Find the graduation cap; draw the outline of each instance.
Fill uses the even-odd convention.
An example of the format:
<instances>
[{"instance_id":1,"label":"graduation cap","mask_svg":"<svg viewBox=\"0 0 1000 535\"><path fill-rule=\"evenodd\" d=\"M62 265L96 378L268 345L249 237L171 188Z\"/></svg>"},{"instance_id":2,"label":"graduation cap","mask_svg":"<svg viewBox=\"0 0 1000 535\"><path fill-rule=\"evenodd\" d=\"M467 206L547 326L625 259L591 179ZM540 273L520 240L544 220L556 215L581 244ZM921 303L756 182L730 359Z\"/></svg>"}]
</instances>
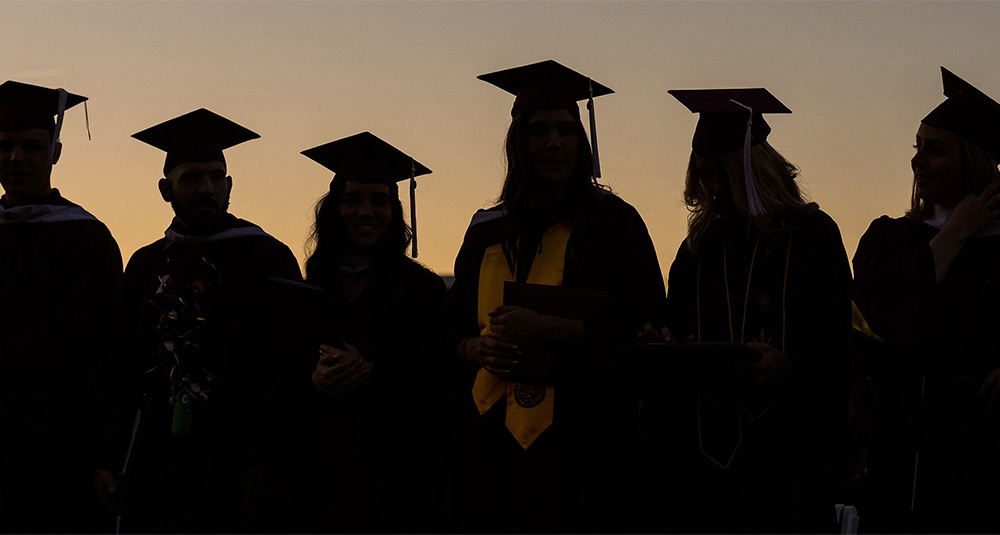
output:
<instances>
[{"instance_id":1,"label":"graduation cap","mask_svg":"<svg viewBox=\"0 0 1000 535\"><path fill-rule=\"evenodd\" d=\"M13 81L7 81L0 85L0 131L14 131L32 129L43 129L52 134L52 142L50 146L50 155L54 153L63 122L63 115L66 110L86 101L87 97L69 93L62 88L54 89Z\"/></svg>"},{"instance_id":2,"label":"graduation cap","mask_svg":"<svg viewBox=\"0 0 1000 535\"><path fill-rule=\"evenodd\" d=\"M258 134L234 122L206 109L201 108L133 134L131 137L167 152L163 172L166 177L175 167L183 163L217 161L227 163L222 151L246 141L259 138Z\"/></svg>"},{"instance_id":3,"label":"graduation cap","mask_svg":"<svg viewBox=\"0 0 1000 535\"><path fill-rule=\"evenodd\" d=\"M996 163L1000 163L1000 104L970 84L941 66L943 93L948 98L923 118L921 123L948 131L968 141L990 155Z\"/></svg>"},{"instance_id":4,"label":"graduation cap","mask_svg":"<svg viewBox=\"0 0 1000 535\"><path fill-rule=\"evenodd\" d=\"M415 196L416 182L415 177L430 174L431 170L396 148L369 132L364 132L328 143L300 152L304 155L335 173L331 188L335 182L348 180L365 183L379 183L394 187L397 182L408 179L410 183L410 209L412 238L411 245L411 253L414 258L418 257L417 242Z\"/></svg>"},{"instance_id":5,"label":"graduation cap","mask_svg":"<svg viewBox=\"0 0 1000 535\"><path fill-rule=\"evenodd\" d=\"M611 89L595 81L552 60L546 60L541 62L481 75L476 77L516 96L511 112L512 117L526 110L566 110L579 118L578 100L588 100L591 140L594 161L593 172L596 178L601 177L598 153L595 112L593 98L613 93Z\"/></svg>"},{"instance_id":6,"label":"graduation cap","mask_svg":"<svg viewBox=\"0 0 1000 535\"><path fill-rule=\"evenodd\" d=\"M692 141L692 150L703 157L717 156L740 149L744 149L744 169L749 209L753 217L766 213L767 209L760 198L753 183L750 148L765 141L772 130L761 114L768 113L792 113L789 109L763 87L742 89L668 90L669 93L694 113L699 113L699 118Z\"/></svg>"}]
</instances>

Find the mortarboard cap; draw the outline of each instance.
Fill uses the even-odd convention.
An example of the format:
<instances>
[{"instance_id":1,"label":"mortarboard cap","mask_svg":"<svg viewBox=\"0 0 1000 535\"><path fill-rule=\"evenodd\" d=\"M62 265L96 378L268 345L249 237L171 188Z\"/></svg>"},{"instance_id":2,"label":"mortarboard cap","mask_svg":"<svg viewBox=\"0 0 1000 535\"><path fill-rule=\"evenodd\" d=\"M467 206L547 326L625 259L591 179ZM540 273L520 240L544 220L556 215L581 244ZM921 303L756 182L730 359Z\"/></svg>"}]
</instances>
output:
<instances>
[{"instance_id":1,"label":"mortarboard cap","mask_svg":"<svg viewBox=\"0 0 1000 535\"><path fill-rule=\"evenodd\" d=\"M430 174L431 170L396 148L369 132L364 132L328 143L300 152L304 155L335 173L331 186L337 181L347 180L366 183L379 183L391 186L402 180L410 179L410 209L412 238L411 243L411 254L415 259L418 255L417 244L415 195L416 183L414 177Z\"/></svg>"},{"instance_id":2,"label":"mortarboard cap","mask_svg":"<svg viewBox=\"0 0 1000 535\"><path fill-rule=\"evenodd\" d=\"M7 81L0 85L0 131L16 131L39 128L51 133L50 156L54 154L62 127L64 111L86 101L87 97L69 93L62 88L54 89L13 81Z\"/></svg>"},{"instance_id":3,"label":"mortarboard cap","mask_svg":"<svg viewBox=\"0 0 1000 535\"><path fill-rule=\"evenodd\" d=\"M792 112L764 88L734 89L668 90L668 92L694 113L699 113L699 118L692 141L693 152L705 157L715 156L741 149L744 151L744 177L749 211L751 216L758 216L768 212L767 206L758 194L753 178L750 148L765 141L771 130L763 118L762 113L790 113Z\"/></svg>"},{"instance_id":4,"label":"mortarboard cap","mask_svg":"<svg viewBox=\"0 0 1000 535\"><path fill-rule=\"evenodd\" d=\"M541 62L481 75L476 77L516 96L511 112L512 117L524 110L553 109L566 109L579 117L579 108L575 102L614 93L611 89L597 82L552 60Z\"/></svg>"},{"instance_id":5,"label":"mortarboard cap","mask_svg":"<svg viewBox=\"0 0 1000 535\"><path fill-rule=\"evenodd\" d=\"M334 180L348 180L369 183L380 183L391 185L396 182L431 173L429 169L401 151L369 132L363 132L300 152L336 174Z\"/></svg>"},{"instance_id":6,"label":"mortarboard cap","mask_svg":"<svg viewBox=\"0 0 1000 535\"><path fill-rule=\"evenodd\" d=\"M258 134L234 122L206 109L201 108L133 134L132 137L166 152L166 158L163 170L165 176L178 165L187 162L200 162L215 161L226 162L222 151L246 141L259 138Z\"/></svg>"},{"instance_id":7,"label":"mortarboard cap","mask_svg":"<svg viewBox=\"0 0 1000 535\"><path fill-rule=\"evenodd\" d=\"M38 128L53 133L55 128L54 118L61 112L87 100L86 97L61 91L66 95L60 111L60 89L53 89L12 81L7 81L0 85L0 131L12 131Z\"/></svg>"},{"instance_id":8,"label":"mortarboard cap","mask_svg":"<svg viewBox=\"0 0 1000 535\"><path fill-rule=\"evenodd\" d=\"M525 110L549 109L554 110L564 109L579 118L578 100L588 100L587 106L589 111L591 146L593 157L593 175L598 178L601 176L598 152L595 111L593 98L613 93L611 89L553 60L548 60L482 75L476 77L516 96L511 111L512 118Z\"/></svg>"},{"instance_id":9,"label":"mortarboard cap","mask_svg":"<svg viewBox=\"0 0 1000 535\"><path fill-rule=\"evenodd\" d=\"M968 141L990 155L996 163L1000 163L1000 104L970 84L941 66L944 95L948 98L923 118L921 123L948 131Z\"/></svg>"},{"instance_id":10,"label":"mortarboard cap","mask_svg":"<svg viewBox=\"0 0 1000 535\"><path fill-rule=\"evenodd\" d=\"M763 118L762 113L790 113L792 112L765 89L761 88L750 89L723 89L669 90L668 92L684 105L692 112L700 114L692 143L693 151L702 156L714 156L744 148L749 118L753 121L750 127L751 145L756 145L765 141L771 130L769 126Z\"/></svg>"}]
</instances>

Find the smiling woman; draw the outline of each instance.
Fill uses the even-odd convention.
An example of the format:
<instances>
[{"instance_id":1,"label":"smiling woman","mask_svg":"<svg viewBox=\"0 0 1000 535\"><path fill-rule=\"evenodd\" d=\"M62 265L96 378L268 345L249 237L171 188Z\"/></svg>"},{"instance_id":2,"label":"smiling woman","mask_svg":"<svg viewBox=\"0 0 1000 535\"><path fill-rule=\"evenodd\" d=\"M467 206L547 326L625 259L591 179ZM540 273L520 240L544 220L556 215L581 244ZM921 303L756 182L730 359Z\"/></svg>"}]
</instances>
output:
<instances>
[{"instance_id":1,"label":"smiling woman","mask_svg":"<svg viewBox=\"0 0 1000 535\"><path fill-rule=\"evenodd\" d=\"M622 348L663 299L664 289L653 246L642 220L633 207L598 183L595 163L576 101L611 93L609 89L551 60L485 75L480 78L516 95L506 142L507 174L496 206L475 213L455 263L455 279L443 311L443 352L452 356L456 371L455 397L449 401L458 430L448 458L457 461L452 494L455 532L523 532L630 531L631 461L635 444L634 397L624 390ZM516 300L508 288L536 288L550 286L531 304ZM580 307L561 305L568 295L585 296ZM554 305L560 312L541 308Z\"/></svg>"},{"instance_id":2,"label":"smiling woman","mask_svg":"<svg viewBox=\"0 0 1000 535\"><path fill-rule=\"evenodd\" d=\"M426 350L437 310L444 296L444 283L438 276L404 255L412 234L404 221L396 181L427 174L430 170L367 131L302 152L335 173L328 192L317 204L311 254L306 262L306 281L326 289L328 309L320 312L331 319L323 328L342 337L341 344L322 345L303 355L290 355L292 396L303 403L293 412L304 417L286 441L300 451L286 459L286 466L304 495L293 496L293 503L302 504L303 510L293 511L282 530L312 532L416 532L429 530L434 495L429 479L432 437L424 435L433 426L418 426L407 401L427 392L434 367Z\"/></svg>"},{"instance_id":3,"label":"smiling woman","mask_svg":"<svg viewBox=\"0 0 1000 535\"><path fill-rule=\"evenodd\" d=\"M872 501L868 514L871 531L952 532L997 532L996 505L1000 500L1000 426L1000 340L997 336L1000 265L1000 129L1000 104L942 67L945 100L920 121L912 163L913 185L910 211L900 219L884 216L872 222L859 244L854 260L856 283L855 301L874 331L886 341L884 358L871 363L880 398L868 473Z\"/></svg>"},{"instance_id":4,"label":"smiling woman","mask_svg":"<svg viewBox=\"0 0 1000 535\"><path fill-rule=\"evenodd\" d=\"M386 233L394 214L398 215L397 219L401 221L400 209L393 206L390 195L394 193L395 202L399 204L398 191L393 192L388 185L376 183L362 183L354 181L344 181L339 204L339 212L349 246L355 253L364 253L372 250L379 244Z\"/></svg>"}]
</instances>

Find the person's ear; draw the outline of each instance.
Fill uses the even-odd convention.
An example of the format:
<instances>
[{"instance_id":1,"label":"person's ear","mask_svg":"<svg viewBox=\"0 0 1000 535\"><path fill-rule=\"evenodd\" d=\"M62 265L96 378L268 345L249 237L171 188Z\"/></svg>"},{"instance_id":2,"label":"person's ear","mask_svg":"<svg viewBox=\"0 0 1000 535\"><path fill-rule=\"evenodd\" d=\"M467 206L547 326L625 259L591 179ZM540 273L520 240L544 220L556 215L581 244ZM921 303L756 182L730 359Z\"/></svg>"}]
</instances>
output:
<instances>
[{"instance_id":1,"label":"person's ear","mask_svg":"<svg viewBox=\"0 0 1000 535\"><path fill-rule=\"evenodd\" d=\"M231 193L233 185L233 181L231 176L227 174L226 178L227 186L227 195Z\"/></svg>"},{"instance_id":2,"label":"person's ear","mask_svg":"<svg viewBox=\"0 0 1000 535\"><path fill-rule=\"evenodd\" d=\"M52 157L52 165L55 165L58 161L61 155L62 144L58 141L55 141L55 145Z\"/></svg>"},{"instance_id":3,"label":"person's ear","mask_svg":"<svg viewBox=\"0 0 1000 535\"><path fill-rule=\"evenodd\" d=\"M162 198L166 202L171 202L173 199L172 183L166 178L161 178L158 182L158 188Z\"/></svg>"}]
</instances>

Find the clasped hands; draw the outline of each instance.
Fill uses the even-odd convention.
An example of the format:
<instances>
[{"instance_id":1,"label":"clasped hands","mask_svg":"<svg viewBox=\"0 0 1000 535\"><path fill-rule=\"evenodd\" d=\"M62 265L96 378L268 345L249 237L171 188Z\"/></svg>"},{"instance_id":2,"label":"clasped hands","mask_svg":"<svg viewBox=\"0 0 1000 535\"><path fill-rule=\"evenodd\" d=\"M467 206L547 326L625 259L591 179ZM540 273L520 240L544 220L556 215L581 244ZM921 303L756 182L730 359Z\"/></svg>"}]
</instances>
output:
<instances>
[{"instance_id":1,"label":"clasped hands","mask_svg":"<svg viewBox=\"0 0 1000 535\"><path fill-rule=\"evenodd\" d=\"M768 343L750 342L746 344L761 353L763 358L755 362L747 362L732 360L720 361L720 364L730 371L749 379L751 383L759 387L769 386L779 384L789 377L792 367L791 362L786 354ZM641 332L637 334L637 340L641 343L682 343L673 336L668 327L662 327L658 330L654 328L652 324L646 324ZM695 343L695 336L687 336L683 343Z\"/></svg>"},{"instance_id":2,"label":"clasped hands","mask_svg":"<svg viewBox=\"0 0 1000 535\"><path fill-rule=\"evenodd\" d=\"M345 394L352 391L368 381L371 375L373 364L362 357L356 347L345 342L343 350L326 345L321 345L319 351L319 358L312 376L313 385L319 392L329 395Z\"/></svg>"},{"instance_id":3,"label":"clasped hands","mask_svg":"<svg viewBox=\"0 0 1000 535\"><path fill-rule=\"evenodd\" d=\"M499 306L488 313L490 320L490 333L478 337L466 338L459 342L458 354L466 361L478 364L488 372L498 375L506 374L519 363L518 359L525 354L521 346L541 341L553 341L565 343L575 343L583 338L583 321L541 314L524 307L514 306Z\"/></svg>"}]
</instances>

